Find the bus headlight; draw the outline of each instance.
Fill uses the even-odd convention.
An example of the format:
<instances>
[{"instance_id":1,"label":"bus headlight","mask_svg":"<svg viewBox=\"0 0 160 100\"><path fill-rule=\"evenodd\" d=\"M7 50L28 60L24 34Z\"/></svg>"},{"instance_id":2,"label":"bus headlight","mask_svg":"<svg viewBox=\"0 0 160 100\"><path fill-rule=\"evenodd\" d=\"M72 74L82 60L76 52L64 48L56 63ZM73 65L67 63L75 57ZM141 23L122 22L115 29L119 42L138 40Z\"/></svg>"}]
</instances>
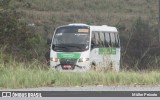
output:
<instances>
[{"instance_id":1,"label":"bus headlight","mask_svg":"<svg viewBox=\"0 0 160 100\"><path fill-rule=\"evenodd\" d=\"M84 62L89 60L89 58L81 58L80 57L79 62Z\"/></svg>"},{"instance_id":2,"label":"bus headlight","mask_svg":"<svg viewBox=\"0 0 160 100\"><path fill-rule=\"evenodd\" d=\"M51 58L50 60L54 62L58 62L58 58Z\"/></svg>"}]
</instances>

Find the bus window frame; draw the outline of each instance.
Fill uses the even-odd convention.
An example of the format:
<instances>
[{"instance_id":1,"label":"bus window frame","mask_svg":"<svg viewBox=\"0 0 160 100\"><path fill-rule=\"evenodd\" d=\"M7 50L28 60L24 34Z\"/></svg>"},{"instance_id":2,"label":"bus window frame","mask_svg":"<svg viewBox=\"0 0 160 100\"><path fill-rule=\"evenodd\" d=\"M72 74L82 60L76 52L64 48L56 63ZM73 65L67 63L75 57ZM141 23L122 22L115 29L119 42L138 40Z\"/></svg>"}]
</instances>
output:
<instances>
[{"instance_id":1,"label":"bus window frame","mask_svg":"<svg viewBox=\"0 0 160 100\"><path fill-rule=\"evenodd\" d=\"M105 48L109 47L113 47L118 48L120 47L120 40L118 32L114 32L100 31L92 31L91 40L91 49L94 48L101 48L105 47ZM107 38L106 34L108 34L109 38L107 39L109 39L107 42L107 40L106 36ZM99 35L103 35L104 39L105 40L101 40L102 36ZM112 38L114 37L114 39L112 42ZM112 37L110 36L113 35ZM103 45L102 43L103 41Z\"/></svg>"}]
</instances>

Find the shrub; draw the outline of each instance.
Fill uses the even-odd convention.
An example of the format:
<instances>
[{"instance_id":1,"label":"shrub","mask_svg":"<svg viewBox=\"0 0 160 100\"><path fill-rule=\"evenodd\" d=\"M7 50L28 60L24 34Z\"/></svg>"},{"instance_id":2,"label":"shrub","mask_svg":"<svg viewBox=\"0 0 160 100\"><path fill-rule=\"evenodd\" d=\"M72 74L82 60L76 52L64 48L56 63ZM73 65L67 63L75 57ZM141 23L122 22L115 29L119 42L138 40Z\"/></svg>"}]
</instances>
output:
<instances>
[{"instance_id":1,"label":"shrub","mask_svg":"<svg viewBox=\"0 0 160 100\"><path fill-rule=\"evenodd\" d=\"M34 58L38 58L39 53L38 51L39 47L38 49L39 44L40 46L43 45L39 43L42 41L42 40L40 35L35 33L35 31L34 27L30 26L25 22L20 21L21 17L21 13L17 11L9 6L11 0L1 0L0 3L2 9L0 12L0 23L2 23L4 24L0 24L0 45L1 47L6 46L5 50L2 50L9 54L14 56L18 60L24 60L27 58L28 60Z\"/></svg>"},{"instance_id":2,"label":"shrub","mask_svg":"<svg viewBox=\"0 0 160 100\"><path fill-rule=\"evenodd\" d=\"M154 57L156 53L152 54L151 53L150 51L153 49L152 46L153 45L154 45L156 41L155 42L156 31L155 33L155 28L151 27L148 23L140 18L139 18L133 23L132 28L128 31L128 35L130 32L130 39L128 39L128 44L127 42L126 46L127 44L126 49L123 50L123 52L126 52L124 56L123 54L122 60L123 58L123 63L124 63L131 67L129 68L140 69L144 69L149 67L153 67L153 60L149 58ZM127 40L128 36L127 38L122 38ZM152 64L150 63L151 61L152 63ZM124 45L122 46L125 47ZM123 41L125 41L124 39ZM121 43L123 44L125 43Z\"/></svg>"}]
</instances>

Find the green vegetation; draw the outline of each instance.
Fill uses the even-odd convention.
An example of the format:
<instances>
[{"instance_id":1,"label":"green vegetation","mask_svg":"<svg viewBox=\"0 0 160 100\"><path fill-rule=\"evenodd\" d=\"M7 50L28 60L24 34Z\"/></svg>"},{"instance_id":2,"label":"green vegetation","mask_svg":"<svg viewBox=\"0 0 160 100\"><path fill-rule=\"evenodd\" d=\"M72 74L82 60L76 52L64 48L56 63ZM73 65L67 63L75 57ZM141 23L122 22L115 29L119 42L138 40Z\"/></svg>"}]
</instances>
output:
<instances>
[{"instance_id":1,"label":"green vegetation","mask_svg":"<svg viewBox=\"0 0 160 100\"><path fill-rule=\"evenodd\" d=\"M133 22L139 17L142 17L145 21L149 21L152 25L153 24L157 23L157 19L156 14L158 14L158 8L157 10L158 4L158 0L151 1L147 0L140 0L142 1L136 0L108 0L91 0L93 1L87 0L59 0L14 0L18 2L14 2L13 4L18 7L25 13L24 19L25 17L29 22L33 22L38 24L39 25L44 25L51 27L50 25L51 23L54 28L58 25L61 25L76 22L82 22L92 24L98 24L102 25L103 24L114 25L119 22L124 23L129 25Z\"/></svg>"},{"instance_id":2,"label":"green vegetation","mask_svg":"<svg viewBox=\"0 0 160 100\"><path fill-rule=\"evenodd\" d=\"M46 42L47 38L51 38L53 34L53 31L57 26L72 23L84 23L97 25L101 25L105 24L115 26L118 28L120 35L122 51L122 57L121 55L122 61L122 68L125 69L135 69L133 70L158 68L160 64L159 65L159 60L160 53L159 51L160 47L157 42L158 26L157 28L158 22L158 0L151 0L153 1L145 0L91 0L93 1L87 0L42 0L6 0L1 8L6 9L10 11L8 13L4 10L10 17L6 17L5 18L6 14L1 14L5 16L0 17L0 22L5 23L0 30L3 34L0 34L2 38L0 43L2 46L7 45L6 51L10 54L20 59L20 60L24 59L28 60L37 59L44 62L45 60L44 56L48 49Z\"/></svg>"},{"instance_id":3,"label":"green vegetation","mask_svg":"<svg viewBox=\"0 0 160 100\"><path fill-rule=\"evenodd\" d=\"M157 29L158 15L158 0L151 1L145 0L113 0L82 0L84 1L78 0L18 0L0 0L0 22L5 24L0 24L0 47L7 46L5 50L9 55L13 55L18 60L27 60L38 59L40 62L45 60L44 56L48 49L46 42L47 38L51 38L54 30L57 26L75 22L78 23L84 23L98 25L102 25L104 24L116 26L119 30L120 35L121 39L122 53L122 64L124 69L132 68L133 69L141 69L145 68L146 69L151 67L149 66L159 66L160 63L154 62L156 58L159 62L159 57L160 52L158 52L160 47L158 46L157 41L158 27Z\"/></svg>"},{"instance_id":4,"label":"green vegetation","mask_svg":"<svg viewBox=\"0 0 160 100\"><path fill-rule=\"evenodd\" d=\"M160 47L157 41L158 27L158 0L0 0L0 68L0 87L5 88L35 87L42 86L69 86L96 85L100 84L105 85L119 85L142 84L160 84L160 76L159 71L151 71L159 68L160 64ZM88 24L101 25L105 24L117 27L119 31L120 35L122 51L122 70L126 70L118 73L105 71L98 73L93 71L85 73L77 73L59 72L49 69L45 62L45 58L44 56L48 49L46 42L47 38L51 38L53 31L56 27L60 25L68 24L70 23L84 23ZM146 71L142 71L145 69ZM135 71L128 71L133 70Z\"/></svg>"},{"instance_id":5,"label":"green vegetation","mask_svg":"<svg viewBox=\"0 0 160 100\"><path fill-rule=\"evenodd\" d=\"M81 73L69 72L58 72L54 70L48 69L45 68L45 65L43 65L39 62L35 61L33 61L29 64L23 63L13 63L15 64L9 63L5 65L0 65L5 67L0 67L0 81L0 88L21 88L47 86L85 86L104 85L111 85L109 86L116 85L159 85L160 83L160 75L159 71L139 72L129 71L122 71L117 73L113 72L98 72L98 73L93 71Z\"/></svg>"},{"instance_id":6,"label":"green vegetation","mask_svg":"<svg viewBox=\"0 0 160 100\"><path fill-rule=\"evenodd\" d=\"M160 71L151 70L139 71L129 71L123 70L119 72L106 71L102 71L94 72L96 71L82 72L59 72L55 70L48 68L48 67L45 63L41 62L36 59L32 59L32 61L22 62L18 62L13 58L15 57L9 55L7 56L3 53L1 51L0 56L0 83L0 88L26 88L46 86L85 86L108 85L112 86L115 85L159 85L160 83ZM3 51L3 49L0 50Z\"/></svg>"}]
</instances>

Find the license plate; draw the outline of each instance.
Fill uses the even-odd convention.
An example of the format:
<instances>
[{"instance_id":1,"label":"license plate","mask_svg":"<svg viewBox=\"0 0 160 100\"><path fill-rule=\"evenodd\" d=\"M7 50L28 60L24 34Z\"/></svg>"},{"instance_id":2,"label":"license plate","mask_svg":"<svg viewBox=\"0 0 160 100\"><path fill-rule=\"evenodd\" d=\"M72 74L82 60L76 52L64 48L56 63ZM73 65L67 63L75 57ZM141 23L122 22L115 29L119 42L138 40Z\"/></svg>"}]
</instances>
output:
<instances>
[{"instance_id":1,"label":"license plate","mask_svg":"<svg viewBox=\"0 0 160 100\"><path fill-rule=\"evenodd\" d=\"M71 66L69 65L64 65L63 68L67 69L71 69Z\"/></svg>"}]
</instances>

